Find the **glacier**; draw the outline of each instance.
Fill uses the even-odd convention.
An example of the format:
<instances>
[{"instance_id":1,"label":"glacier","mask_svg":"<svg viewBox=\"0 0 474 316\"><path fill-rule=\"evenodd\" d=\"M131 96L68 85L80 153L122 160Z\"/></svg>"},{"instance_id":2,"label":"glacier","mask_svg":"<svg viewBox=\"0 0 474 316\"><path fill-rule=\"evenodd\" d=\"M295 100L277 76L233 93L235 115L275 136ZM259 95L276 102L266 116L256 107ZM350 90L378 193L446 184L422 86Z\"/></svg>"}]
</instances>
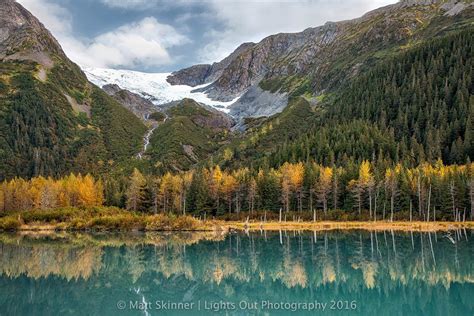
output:
<instances>
[{"instance_id":1,"label":"glacier","mask_svg":"<svg viewBox=\"0 0 474 316\"><path fill-rule=\"evenodd\" d=\"M121 89L125 89L137 94L149 100L157 106L174 101L178 101L184 98L191 98L198 102L212 107L222 112L229 113L231 105L237 101L240 97L228 102L224 102L213 100L207 96L205 92L193 92L193 90L205 87L213 83L194 87L183 85L171 85L165 79L172 73L146 73L135 71L98 68L84 68L83 70L89 80L96 85L102 88L105 84L117 84Z\"/></svg>"}]
</instances>

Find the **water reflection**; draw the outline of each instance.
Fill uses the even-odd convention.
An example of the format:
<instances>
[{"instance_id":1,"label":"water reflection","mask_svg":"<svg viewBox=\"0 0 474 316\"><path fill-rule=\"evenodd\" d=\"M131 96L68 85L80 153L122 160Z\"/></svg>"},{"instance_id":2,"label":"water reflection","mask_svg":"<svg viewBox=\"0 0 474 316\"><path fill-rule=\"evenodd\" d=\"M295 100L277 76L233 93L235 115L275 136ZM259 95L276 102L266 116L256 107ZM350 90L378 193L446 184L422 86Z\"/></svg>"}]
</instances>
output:
<instances>
[{"instance_id":1,"label":"water reflection","mask_svg":"<svg viewBox=\"0 0 474 316\"><path fill-rule=\"evenodd\" d=\"M308 233L283 231L274 233L234 234L224 236L211 233L110 235L69 234L41 236L0 235L0 315L54 315L59 314L100 315L117 315L164 314L152 309L140 310L119 310L116 304L119 300L153 302L159 299L172 302L223 301L227 302L254 301L295 302L343 300L357 302L357 310L325 311L329 314L392 315L472 315L474 311L474 250L471 231L454 231L447 233L341 232L320 232ZM287 311L240 310L236 308L219 314L276 314L287 315ZM165 314L195 314L195 311L167 311ZM214 313L200 310L199 314Z\"/></svg>"}]
</instances>

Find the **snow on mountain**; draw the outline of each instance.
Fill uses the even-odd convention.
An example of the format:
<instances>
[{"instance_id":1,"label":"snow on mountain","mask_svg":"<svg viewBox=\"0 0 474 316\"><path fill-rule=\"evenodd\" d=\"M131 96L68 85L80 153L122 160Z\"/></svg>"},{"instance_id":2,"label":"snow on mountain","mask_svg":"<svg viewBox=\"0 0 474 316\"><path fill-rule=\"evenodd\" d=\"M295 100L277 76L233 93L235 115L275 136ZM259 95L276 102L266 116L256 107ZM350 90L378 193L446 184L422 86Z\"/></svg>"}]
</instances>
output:
<instances>
[{"instance_id":1,"label":"snow on mountain","mask_svg":"<svg viewBox=\"0 0 474 316\"><path fill-rule=\"evenodd\" d=\"M228 114L230 105L237 101L239 97L229 102L224 102L212 100L204 92L192 92L196 89L207 86L208 84L200 86L194 87L183 85L171 85L165 80L171 73L144 73L135 71L94 68L83 69L89 80L100 87L109 84L115 84L122 88L138 94L148 99L156 105L164 104L173 101L178 101L184 98L190 98L200 103L206 104Z\"/></svg>"}]
</instances>

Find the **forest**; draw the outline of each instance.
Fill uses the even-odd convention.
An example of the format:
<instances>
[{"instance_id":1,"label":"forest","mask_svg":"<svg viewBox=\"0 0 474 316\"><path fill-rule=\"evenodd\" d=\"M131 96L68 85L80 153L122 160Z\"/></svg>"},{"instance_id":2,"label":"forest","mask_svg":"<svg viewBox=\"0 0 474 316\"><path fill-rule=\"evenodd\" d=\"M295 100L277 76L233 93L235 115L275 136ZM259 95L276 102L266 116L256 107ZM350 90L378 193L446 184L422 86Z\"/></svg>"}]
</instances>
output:
<instances>
[{"instance_id":1,"label":"forest","mask_svg":"<svg viewBox=\"0 0 474 316\"><path fill-rule=\"evenodd\" d=\"M365 160L378 161L415 167L425 162L434 163L440 158L444 164L463 164L474 159L474 88L472 76L474 50L472 29L417 44L376 64L346 82L342 82L336 90L326 91L316 97L306 96L293 98L286 109L280 114L270 118L257 128L250 128L241 141L227 149L232 152L234 159L230 161L222 159L221 166L233 168L251 165L258 168L267 165L277 168L285 162L305 162L312 159L322 164L344 166L348 164Z\"/></svg>"},{"instance_id":2,"label":"forest","mask_svg":"<svg viewBox=\"0 0 474 316\"><path fill-rule=\"evenodd\" d=\"M0 211L46 209L62 207L115 206L137 213L157 214L191 215L196 217L239 218L260 216L263 211L271 218L278 216L298 216L304 219L329 219L362 220L416 220L429 221L442 220L459 221L472 220L474 216L474 164L458 165L444 165L440 160L433 164L425 163L413 169L399 164L386 168L367 161L345 167L326 166L315 163L285 163L280 167L254 170L247 168L226 171L217 166L181 173L167 173L162 176L144 175L136 168L121 191L112 179L95 180L89 175L84 176L72 174L59 180L37 177L30 180L14 179L0 184Z\"/></svg>"},{"instance_id":3,"label":"forest","mask_svg":"<svg viewBox=\"0 0 474 316\"><path fill-rule=\"evenodd\" d=\"M44 116L47 122L59 122L47 108L39 106L33 117L28 109L46 98L43 87L34 85L31 77L21 75L12 81L22 89L11 97L12 110L3 119L3 127L11 125L14 132L7 141L23 155L1 152L7 159L0 164L0 170L9 170L0 175L0 212L77 207L110 206L128 210L133 213L191 215L197 218L215 217L224 219L271 218L354 220L472 220L474 215L474 104L472 75L474 50L472 30L466 30L410 47L379 62L333 91L328 91L318 96L308 95L293 97L282 113L253 122L244 133L229 138L182 128L190 124L184 114L173 134L167 129L151 138L152 145L165 144L158 149L152 148L141 161L132 158L145 128L140 122L134 130L124 129L122 123L111 123L110 115L122 117L124 109L107 101L106 96L97 89L91 92L91 102L108 106L93 106L91 121L86 119L76 132L91 135L100 130L104 137L79 137L67 127L59 124L42 124L40 118ZM189 134L196 139L196 152L206 152L199 161L178 155ZM61 150L70 148L71 139L90 142L92 147L85 151L73 146L74 154L61 156ZM125 147L120 142L126 135L134 135ZM70 121L72 131L80 118L75 116ZM168 155L172 159L159 159L157 153ZM84 163L71 167L78 158ZM6 168L5 163L10 163L16 168ZM221 148L207 146L216 142ZM93 122L94 128L84 128ZM0 86L0 91L11 88ZM45 149L52 154L43 155Z\"/></svg>"}]
</instances>

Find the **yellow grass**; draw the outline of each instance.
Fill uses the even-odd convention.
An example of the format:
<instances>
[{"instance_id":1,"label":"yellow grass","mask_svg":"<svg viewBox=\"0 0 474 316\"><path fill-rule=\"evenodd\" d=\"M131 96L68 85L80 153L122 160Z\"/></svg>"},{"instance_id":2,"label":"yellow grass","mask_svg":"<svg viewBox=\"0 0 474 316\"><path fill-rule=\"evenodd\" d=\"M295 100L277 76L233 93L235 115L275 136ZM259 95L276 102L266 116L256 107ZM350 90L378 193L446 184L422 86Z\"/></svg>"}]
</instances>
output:
<instances>
[{"instance_id":1,"label":"yellow grass","mask_svg":"<svg viewBox=\"0 0 474 316\"><path fill-rule=\"evenodd\" d=\"M191 229L185 229L182 231L208 231L227 232L231 230L252 231L257 231L264 230L268 231L291 230L323 231L336 230L358 230L381 231L393 230L394 231L420 231L424 232L443 231L458 229L474 229L474 221L462 222L424 222L418 221L414 222L400 221L391 222L389 221L350 221L346 222L330 221L304 222L297 222L293 221L283 222L274 221L262 222L248 222L250 223L235 221L209 220L211 221L199 221L198 225ZM37 223L35 224L21 225L18 230L21 231L58 231L67 229L61 223L55 224L43 224Z\"/></svg>"},{"instance_id":2,"label":"yellow grass","mask_svg":"<svg viewBox=\"0 0 474 316\"><path fill-rule=\"evenodd\" d=\"M386 230L401 231L421 231L425 232L436 231L444 231L463 228L470 229L474 229L474 221L464 222L414 222L398 221L394 222L384 221L358 221L344 222L330 221L308 222L281 222L273 221L264 223L258 222L245 223L241 222L219 222L215 224L221 225L223 230L227 230L231 229L238 230L247 230L251 231L260 230L274 231L281 230L315 230L319 231L336 230L361 230L382 231Z\"/></svg>"}]
</instances>

